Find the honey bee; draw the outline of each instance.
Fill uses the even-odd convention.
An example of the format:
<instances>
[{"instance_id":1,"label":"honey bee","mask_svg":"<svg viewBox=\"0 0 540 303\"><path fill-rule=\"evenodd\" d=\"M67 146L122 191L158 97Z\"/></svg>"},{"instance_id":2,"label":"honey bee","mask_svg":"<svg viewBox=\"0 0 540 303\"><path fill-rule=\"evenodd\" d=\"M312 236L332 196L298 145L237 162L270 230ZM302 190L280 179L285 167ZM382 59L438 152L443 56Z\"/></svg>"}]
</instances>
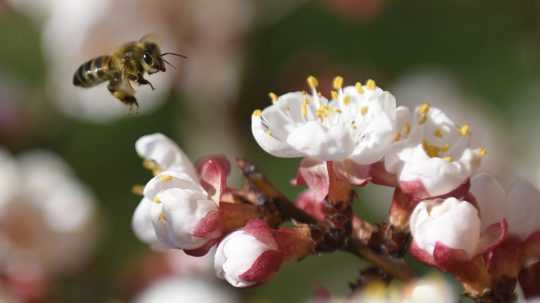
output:
<instances>
[{"instance_id":1,"label":"honey bee","mask_svg":"<svg viewBox=\"0 0 540 303\"><path fill-rule=\"evenodd\" d=\"M154 35L146 35L138 41L129 42L123 45L111 55L105 55L97 57L86 62L78 68L73 77L73 84L80 87L87 88L93 87L104 82L108 82L108 89L112 95L123 103L131 107L134 106L139 107L135 95L135 91L130 82L134 81L139 85L149 85L153 91L154 87L144 76L146 72L149 75L159 72L166 72L165 63L174 68L170 63L162 57L166 55L173 55L186 58L184 55L170 52L162 53L158 44L154 39Z\"/></svg>"}]
</instances>

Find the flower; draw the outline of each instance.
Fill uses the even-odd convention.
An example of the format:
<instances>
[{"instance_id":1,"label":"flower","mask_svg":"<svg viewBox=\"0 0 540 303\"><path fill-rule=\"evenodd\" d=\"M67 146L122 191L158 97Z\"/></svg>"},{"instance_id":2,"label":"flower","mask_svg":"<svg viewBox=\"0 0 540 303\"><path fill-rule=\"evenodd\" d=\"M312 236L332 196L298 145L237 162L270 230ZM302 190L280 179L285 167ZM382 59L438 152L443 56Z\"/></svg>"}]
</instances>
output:
<instances>
[{"instance_id":1,"label":"flower","mask_svg":"<svg viewBox=\"0 0 540 303\"><path fill-rule=\"evenodd\" d=\"M325 161L338 161L350 159L359 164L371 164L381 159L386 149L392 142L394 134L394 126L396 106L394 97L388 92L381 90L372 79L364 86L358 83L354 86L342 87L343 80L340 76L334 79L334 92L331 100L326 99L316 90L319 82L313 77L308 77L308 83L311 89L311 94L300 92L287 93L279 97L272 93L273 104L262 111L257 109L252 116L252 132L258 144L267 152L278 157L307 157Z\"/></svg>"},{"instance_id":2,"label":"flower","mask_svg":"<svg viewBox=\"0 0 540 303\"><path fill-rule=\"evenodd\" d=\"M413 239L410 252L424 262L459 275L467 268L476 268L476 275L488 274L496 279L502 277L517 278L519 272L527 263L540 256L540 224L537 219L540 214L540 191L527 182L517 181L506 190L497 182L495 178L482 173L471 180L471 193L465 201L454 198L440 199L419 202L410 218L410 228ZM486 262L475 262L477 256L483 256ZM478 293L484 289L475 289ZM481 285L487 288L491 285Z\"/></svg>"},{"instance_id":3,"label":"flower","mask_svg":"<svg viewBox=\"0 0 540 303\"><path fill-rule=\"evenodd\" d=\"M259 284L269 279L274 273L278 271L282 263L289 260L303 257L311 253L314 245L309 228L305 226L292 228L271 229L266 222L260 219L251 219L244 227L229 234L219 243L214 258L214 268L218 277L226 280L235 287L247 287Z\"/></svg>"},{"instance_id":4,"label":"flower","mask_svg":"<svg viewBox=\"0 0 540 303\"><path fill-rule=\"evenodd\" d=\"M378 87L373 80L368 80L365 86L359 83L353 86L343 87L343 78L338 76L333 81L334 90L330 101L317 92L318 81L311 75L307 81L311 89L311 94L300 92L287 93L279 97L272 93L270 95L273 101L272 105L263 110L256 110L252 116L252 132L258 144L267 152L278 157L303 157L295 183L298 185L305 184L316 193L316 199L321 200L325 198L329 191L331 175L336 175L355 185L363 185L368 181L369 165L382 159L388 147L392 144L396 127L396 101L392 95Z\"/></svg>"},{"instance_id":5,"label":"flower","mask_svg":"<svg viewBox=\"0 0 540 303\"><path fill-rule=\"evenodd\" d=\"M230 234L221 241L217 248L214 261L217 276L228 281L232 285L236 287L245 287L254 285L265 281L275 272L279 269L284 258L283 253L279 250L279 246L270 229L263 220L252 220L241 230L236 231Z\"/></svg>"},{"instance_id":6,"label":"flower","mask_svg":"<svg viewBox=\"0 0 540 303\"><path fill-rule=\"evenodd\" d=\"M474 149L470 147L470 139L471 129L468 124L458 125L453 121L440 109L432 107L428 103L418 106L412 115L406 108L402 108L398 114L399 130L395 135L395 143L389 150L384 159L385 169L396 176L399 187L404 193L412 195L416 199L422 199L440 196L454 191L461 185L467 182L470 177L480 166L482 157L486 154L486 150L482 148Z\"/></svg>"},{"instance_id":7,"label":"flower","mask_svg":"<svg viewBox=\"0 0 540 303\"><path fill-rule=\"evenodd\" d=\"M182 249L187 253L193 255L204 255L216 243L223 233L223 225L220 218L219 204L222 192L226 189L226 177L229 172L229 163L224 159L219 157L209 158L199 163L197 171L177 145L168 138L161 134L152 134L140 138L135 144L137 152L145 159L144 164L156 174L146 185L143 192L144 197L135 211L132 222L133 228L137 236L143 241L155 246L162 246Z\"/></svg>"},{"instance_id":8,"label":"flower","mask_svg":"<svg viewBox=\"0 0 540 303\"><path fill-rule=\"evenodd\" d=\"M189 277L179 277L171 276L156 281L135 298L134 303L165 303L177 301L180 302L189 302L228 303L237 302L237 298L228 291L219 287L210 281L204 279Z\"/></svg>"},{"instance_id":9,"label":"flower","mask_svg":"<svg viewBox=\"0 0 540 303\"><path fill-rule=\"evenodd\" d=\"M16 160L6 151L0 149L0 262L0 274L12 291L25 298L38 298L46 293L48 279L52 276L61 273L71 273L85 265L92 253L97 236L97 211L93 194L86 186L81 183L62 159L52 153L44 151L33 151L20 155Z\"/></svg>"}]
</instances>

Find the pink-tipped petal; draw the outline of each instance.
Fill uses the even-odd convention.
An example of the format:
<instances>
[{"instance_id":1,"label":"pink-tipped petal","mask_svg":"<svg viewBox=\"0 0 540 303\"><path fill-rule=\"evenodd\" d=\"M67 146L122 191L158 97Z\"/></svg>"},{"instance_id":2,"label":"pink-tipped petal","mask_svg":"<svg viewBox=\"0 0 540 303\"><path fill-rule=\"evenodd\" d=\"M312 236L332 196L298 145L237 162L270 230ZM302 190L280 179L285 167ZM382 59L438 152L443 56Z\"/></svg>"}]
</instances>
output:
<instances>
[{"instance_id":1,"label":"pink-tipped petal","mask_svg":"<svg viewBox=\"0 0 540 303\"><path fill-rule=\"evenodd\" d=\"M203 218L197 224L193 231L193 235L197 237L213 239L211 238L217 238L221 236L223 229L220 213L219 211L215 211L209 213Z\"/></svg>"},{"instance_id":2,"label":"pink-tipped petal","mask_svg":"<svg viewBox=\"0 0 540 303\"><path fill-rule=\"evenodd\" d=\"M219 242L219 239L215 239L207 242L202 246L198 248L194 249L186 250L187 249L182 250L188 255L195 257L200 257L206 255L211 248L218 242Z\"/></svg>"},{"instance_id":3,"label":"pink-tipped petal","mask_svg":"<svg viewBox=\"0 0 540 303\"><path fill-rule=\"evenodd\" d=\"M455 272L460 265L468 260L467 254L465 250L459 249L454 249L447 246L440 242L437 242L434 251L433 256L434 260L439 268L445 271L451 272Z\"/></svg>"},{"instance_id":4,"label":"pink-tipped petal","mask_svg":"<svg viewBox=\"0 0 540 303\"><path fill-rule=\"evenodd\" d=\"M384 165L384 162L380 161L380 162L375 163L370 166L369 174L371 179L370 180L372 183L380 185L393 187L397 187L398 185L397 177L393 174L387 171Z\"/></svg>"},{"instance_id":5,"label":"pink-tipped petal","mask_svg":"<svg viewBox=\"0 0 540 303\"><path fill-rule=\"evenodd\" d=\"M310 190L308 190L301 193L298 197L295 203L296 206L304 211L313 217L320 221L325 221L325 210L324 201L316 200L318 194Z\"/></svg>"},{"instance_id":6,"label":"pink-tipped petal","mask_svg":"<svg viewBox=\"0 0 540 303\"><path fill-rule=\"evenodd\" d=\"M250 268L250 269L239 276L240 279L251 282L261 283L269 279L274 273L278 271L280 267L283 260L283 256L279 251L275 250L267 250L259 256Z\"/></svg>"},{"instance_id":7,"label":"pink-tipped petal","mask_svg":"<svg viewBox=\"0 0 540 303\"><path fill-rule=\"evenodd\" d=\"M301 162L297 174L301 176L301 181L307 185L309 189L313 191L315 199L321 201L325 199L329 192L330 178L328 169L327 162L309 158L304 158Z\"/></svg>"},{"instance_id":8,"label":"pink-tipped petal","mask_svg":"<svg viewBox=\"0 0 540 303\"><path fill-rule=\"evenodd\" d=\"M201 183L207 191L214 201L219 202L222 193L226 190L227 186L227 177L230 172L230 162L223 156L219 155L201 159L197 163L197 170L200 177Z\"/></svg>"},{"instance_id":9,"label":"pink-tipped petal","mask_svg":"<svg viewBox=\"0 0 540 303\"><path fill-rule=\"evenodd\" d=\"M482 231L480 236L479 243L477 249L477 254L483 254L494 249L503 242L506 238L508 234L508 225L506 220L502 219L500 222L492 224Z\"/></svg>"},{"instance_id":10,"label":"pink-tipped petal","mask_svg":"<svg viewBox=\"0 0 540 303\"><path fill-rule=\"evenodd\" d=\"M366 185L370 180L370 175L369 177L370 169L370 165L361 165L354 162L350 160L345 160L343 161L334 161L333 165L335 173L341 177L347 180L351 185L360 186Z\"/></svg>"},{"instance_id":11,"label":"pink-tipped petal","mask_svg":"<svg viewBox=\"0 0 540 303\"><path fill-rule=\"evenodd\" d=\"M243 230L248 233L254 237L258 240L264 243L272 244L277 247L274 237L270 228L264 220L260 219L252 219L244 226Z\"/></svg>"},{"instance_id":12,"label":"pink-tipped petal","mask_svg":"<svg viewBox=\"0 0 540 303\"><path fill-rule=\"evenodd\" d=\"M435 266L437 266L435 261L432 255L431 255L427 252L419 247L418 246L414 240L413 240L410 246L409 251L411 255L412 255L420 261L428 265Z\"/></svg>"}]
</instances>

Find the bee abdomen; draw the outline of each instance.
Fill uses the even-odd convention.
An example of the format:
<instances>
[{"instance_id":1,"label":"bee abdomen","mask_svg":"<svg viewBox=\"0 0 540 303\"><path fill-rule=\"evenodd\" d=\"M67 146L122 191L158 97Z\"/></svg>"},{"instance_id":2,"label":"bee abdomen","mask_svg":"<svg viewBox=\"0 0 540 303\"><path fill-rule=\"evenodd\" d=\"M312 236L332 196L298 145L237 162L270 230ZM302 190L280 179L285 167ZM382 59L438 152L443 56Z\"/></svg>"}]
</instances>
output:
<instances>
[{"instance_id":1,"label":"bee abdomen","mask_svg":"<svg viewBox=\"0 0 540 303\"><path fill-rule=\"evenodd\" d=\"M89 61L83 64L78 68L73 77L73 84L76 86L87 87L91 87L99 84L108 80L109 80L109 73L111 57L109 56L100 56Z\"/></svg>"}]
</instances>

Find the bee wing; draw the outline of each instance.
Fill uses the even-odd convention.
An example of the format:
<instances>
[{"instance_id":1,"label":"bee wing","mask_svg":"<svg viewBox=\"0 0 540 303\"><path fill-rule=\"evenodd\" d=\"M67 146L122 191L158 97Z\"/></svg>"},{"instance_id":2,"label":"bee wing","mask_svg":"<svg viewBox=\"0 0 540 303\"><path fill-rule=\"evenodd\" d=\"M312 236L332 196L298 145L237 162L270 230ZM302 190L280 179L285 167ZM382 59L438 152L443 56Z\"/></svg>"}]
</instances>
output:
<instances>
[{"instance_id":1,"label":"bee wing","mask_svg":"<svg viewBox=\"0 0 540 303\"><path fill-rule=\"evenodd\" d=\"M158 35L155 33L149 33L140 38L139 42L153 42L157 44L159 44L160 40Z\"/></svg>"}]
</instances>

